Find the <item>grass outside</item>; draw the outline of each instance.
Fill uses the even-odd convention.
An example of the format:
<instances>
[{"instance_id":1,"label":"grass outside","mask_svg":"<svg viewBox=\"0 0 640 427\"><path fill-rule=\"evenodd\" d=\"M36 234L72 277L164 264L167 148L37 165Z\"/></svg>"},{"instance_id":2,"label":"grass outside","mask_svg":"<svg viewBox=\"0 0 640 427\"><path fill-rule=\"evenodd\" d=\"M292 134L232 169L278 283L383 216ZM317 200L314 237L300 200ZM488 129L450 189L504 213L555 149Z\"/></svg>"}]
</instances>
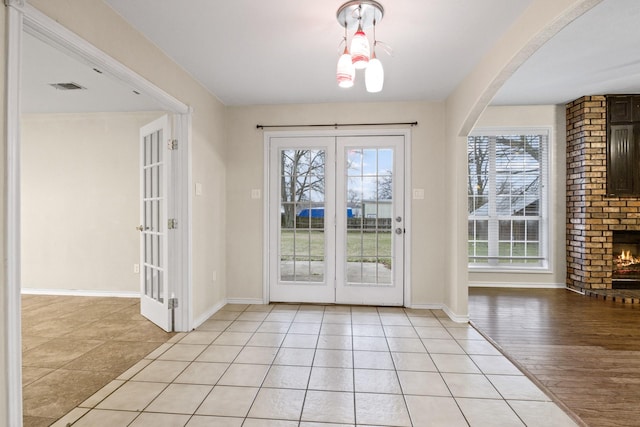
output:
<instances>
[{"instance_id":1,"label":"grass outside","mask_svg":"<svg viewBox=\"0 0 640 427\"><path fill-rule=\"evenodd\" d=\"M378 262L391 267L391 232L371 232L347 231L347 262ZM294 230L281 230L281 259L286 260L315 260L319 261L324 259L324 231L298 229Z\"/></svg>"},{"instance_id":2,"label":"grass outside","mask_svg":"<svg viewBox=\"0 0 640 427\"><path fill-rule=\"evenodd\" d=\"M526 243L522 242L499 242L498 251L499 256L531 256L535 257L539 256L539 243L535 242ZM476 256L488 256L488 242L468 242L468 253L469 257ZM518 259L514 260L504 259L499 259L498 262L504 264L525 264L530 263L534 264L539 263L539 260L534 260ZM472 262L477 264L482 263L487 263L490 261L485 258L469 258Z\"/></svg>"}]
</instances>

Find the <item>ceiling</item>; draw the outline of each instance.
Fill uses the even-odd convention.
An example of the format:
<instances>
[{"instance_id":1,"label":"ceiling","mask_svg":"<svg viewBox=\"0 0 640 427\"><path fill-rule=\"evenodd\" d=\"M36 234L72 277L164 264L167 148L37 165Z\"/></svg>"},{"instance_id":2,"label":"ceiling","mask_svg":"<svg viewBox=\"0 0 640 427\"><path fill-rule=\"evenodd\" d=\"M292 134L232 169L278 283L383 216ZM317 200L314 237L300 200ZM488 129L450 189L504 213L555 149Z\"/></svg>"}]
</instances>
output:
<instances>
[{"instance_id":1,"label":"ceiling","mask_svg":"<svg viewBox=\"0 0 640 427\"><path fill-rule=\"evenodd\" d=\"M299 0L103 0L227 105L303 103L444 100L533 0L381 0L386 12L376 28L377 39L393 47L392 55L377 51L385 69L385 85L382 92L373 95L365 91L362 71L357 72L355 87L341 90L335 82L335 70L343 30L334 16L342 0L303 1ZM492 103L496 105L563 104L586 94L640 93L640 25L640 2L636 0L605 0L565 28L524 63L498 92ZM107 76L96 72L92 65L28 36L24 46L23 111L129 111L158 109L154 102ZM87 91L58 91L47 84L72 81L86 87Z\"/></svg>"},{"instance_id":2,"label":"ceiling","mask_svg":"<svg viewBox=\"0 0 640 427\"><path fill-rule=\"evenodd\" d=\"M67 113L90 112L149 111L161 109L155 101L141 93L137 95L132 88L108 75L86 61L57 46L53 46L26 32L23 41L21 108L22 113ZM60 90L50 85L57 83L75 83L86 89L79 90Z\"/></svg>"},{"instance_id":3,"label":"ceiling","mask_svg":"<svg viewBox=\"0 0 640 427\"><path fill-rule=\"evenodd\" d=\"M377 39L393 47L393 56L377 51L385 69L385 87L379 94L368 94L365 89L362 70L357 73L355 86L350 89L339 89L334 76L344 30L336 19L336 11L344 0L187 0L103 0L204 85L226 105L427 100L443 100L473 68L481 58L531 2L531 0L379 0L385 8L384 17L376 27Z\"/></svg>"},{"instance_id":4,"label":"ceiling","mask_svg":"<svg viewBox=\"0 0 640 427\"><path fill-rule=\"evenodd\" d=\"M501 89L493 100L493 104L511 105L546 104L564 104L585 95L640 93L640 0L605 0L569 25L543 46L525 63L514 74Z\"/></svg>"}]
</instances>

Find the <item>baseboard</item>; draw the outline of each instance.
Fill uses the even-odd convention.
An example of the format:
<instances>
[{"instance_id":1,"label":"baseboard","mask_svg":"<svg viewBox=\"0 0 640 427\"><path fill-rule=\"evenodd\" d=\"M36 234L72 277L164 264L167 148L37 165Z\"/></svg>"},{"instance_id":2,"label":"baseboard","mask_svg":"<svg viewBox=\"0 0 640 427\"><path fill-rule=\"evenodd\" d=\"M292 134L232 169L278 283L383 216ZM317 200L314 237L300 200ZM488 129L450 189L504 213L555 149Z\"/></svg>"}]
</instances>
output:
<instances>
[{"instance_id":1,"label":"baseboard","mask_svg":"<svg viewBox=\"0 0 640 427\"><path fill-rule=\"evenodd\" d=\"M469 316L467 315L458 315L453 312L450 308L445 305L442 309L448 315L451 320L457 323L468 323L469 321Z\"/></svg>"},{"instance_id":2,"label":"baseboard","mask_svg":"<svg viewBox=\"0 0 640 427\"><path fill-rule=\"evenodd\" d=\"M241 304L260 305L264 305L264 301L262 299L248 298L228 298L227 301L228 304Z\"/></svg>"},{"instance_id":3,"label":"baseboard","mask_svg":"<svg viewBox=\"0 0 640 427\"><path fill-rule=\"evenodd\" d=\"M212 316L216 313L227 304L227 300L224 299L212 307L193 321L192 329L195 329L206 321Z\"/></svg>"},{"instance_id":4,"label":"baseboard","mask_svg":"<svg viewBox=\"0 0 640 427\"><path fill-rule=\"evenodd\" d=\"M454 313L450 310L450 308L443 304L412 304L410 308L415 309L441 310L443 310L451 320L457 323L469 323L469 316L461 316Z\"/></svg>"},{"instance_id":5,"label":"baseboard","mask_svg":"<svg viewBox=\"0 0 640 427\"><path fill-rule=\"evenodd\" d=\"M28 295L41 295L64 296L102 297L134 298L140 298L140 292L115 291L101 290L88 290L66 289L46 289L26 288L22 288L20 293Z\"/></svg>"},{"instance_id":6,"label":"baseboard","mask_svg":"<svg viewBox=\"0 0 640 427\"><path fill-rule=\"evenodd\" d=\"M516 283L503 283L481 282L472 282L467 286L472 287L502 288L518 288L527 289L525 288L534 289L534 288L541 289L562 289L566 287L566 283Z\"/></svg>"},{"instance_id":7,"label":"baseboard","mask_svg":"<svg viewBox=\"0 0 640 427\"><path fill-rule=\"evenodd\" d=\"M408 307L406 308L414 309L435 310L442 310L444 306L443 304L437 304L433 303L435 304L412 304Z\"/></svg>"}]
</instances>

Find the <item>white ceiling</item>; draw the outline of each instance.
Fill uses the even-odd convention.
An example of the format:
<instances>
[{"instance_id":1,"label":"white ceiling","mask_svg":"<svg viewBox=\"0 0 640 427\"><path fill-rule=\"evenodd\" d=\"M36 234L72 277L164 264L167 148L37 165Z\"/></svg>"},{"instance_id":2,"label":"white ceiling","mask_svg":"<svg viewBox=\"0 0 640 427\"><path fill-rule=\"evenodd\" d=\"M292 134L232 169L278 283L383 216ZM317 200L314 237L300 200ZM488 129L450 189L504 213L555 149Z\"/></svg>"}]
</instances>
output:
<instances>
[{"instance_id":1,"label":"white ceiling","mask_svg":"<svg viewBox=\"0 0 640 427\"><path fill-rule=\"evenodd\" d=\"M127 87L124 83L104 73L98 73L93 65L57 47L51 45L25 32L23 42L21 109L22 113L66 113L91 112L148 111L161 109L154 100L142 94L133 93L135 88ZM54 83L71 83L71 81L87 89L66 91L57 89L50 85Z\"/></svg>"},{"instance_id":2,"label":"white ceiling","mask_svg":"<svg viewBox=\"0 0 640 427\"><path fill-rule=\"evenodd\" d=\"M513 105L522 104L564 104L585 95L640 93L640 0L605 0L565 28L536 52L504 85L493 100L493 104Z\"/></svg>"},{"instance_id":3,"label":"white ceiling","mask_svg":"<svg viewBox=\"0 0 640 427\"><path fill-rule=\"evenodd\" d=\"M380 0L385 9L384 17L376 28L377 38L393 47L393 58L378 50L378 55L385 68L385 87L381 93L371 95L365 91L362 71L357 72L355 88L339 89L335 80L336 65L340 52L339 47L344 31L336 19L336 12L343 0L119 0L104 0L108 4L204 85L226 105L376 101L441 100L446 97L529 4L532 0Z\"/></svg>"},{"instance_id":4,"label":"white ceiling","mask_svg":"<svg viewBox=\"0 0 640 427\"><path fill-rule=\"evenodd\" d=\"M103 0L108 4L227 105L377 101L444 100L533 0L381 0L386 12L376 31L378 39L392 46L393 56L377 51L385 69L385 87L381 93L371 95L365 91L362 72L358 71L355 88L339 89L335 81L335 68L343 30L334 17L343 0L308 1L303 0ZM500 90L493 101L496 105L561 104L587 94L640 93L640 0L605 0L564 29L530 58ZM96 73L91 65L64 54L32 37L27 37L24 50L23 111L129 111L158 109L153 101L103 74ZM81 92L64 92L51 88L48 83L73 81L89 89Z\"/></svg>"}]
</instances>

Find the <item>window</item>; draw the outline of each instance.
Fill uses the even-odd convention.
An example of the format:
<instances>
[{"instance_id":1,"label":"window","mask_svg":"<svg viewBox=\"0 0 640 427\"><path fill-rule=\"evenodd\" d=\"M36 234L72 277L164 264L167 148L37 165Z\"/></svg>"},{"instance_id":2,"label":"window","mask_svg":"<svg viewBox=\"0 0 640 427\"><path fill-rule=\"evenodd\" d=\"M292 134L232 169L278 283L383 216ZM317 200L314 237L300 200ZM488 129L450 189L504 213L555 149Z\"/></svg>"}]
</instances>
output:
<instances>
[{"instance_id":1,"label":"window","mask_svg":"<svg viewBox=\"0 0 640 427\"><path fill-rule=\"evenodd\" d=\"M514 131L479 131L468 137L468 251L470 267L514 268L547 267L546 226L546 198L547 164L549 131L545 129L521 130Z\"/></svg>"}]
</instances>

